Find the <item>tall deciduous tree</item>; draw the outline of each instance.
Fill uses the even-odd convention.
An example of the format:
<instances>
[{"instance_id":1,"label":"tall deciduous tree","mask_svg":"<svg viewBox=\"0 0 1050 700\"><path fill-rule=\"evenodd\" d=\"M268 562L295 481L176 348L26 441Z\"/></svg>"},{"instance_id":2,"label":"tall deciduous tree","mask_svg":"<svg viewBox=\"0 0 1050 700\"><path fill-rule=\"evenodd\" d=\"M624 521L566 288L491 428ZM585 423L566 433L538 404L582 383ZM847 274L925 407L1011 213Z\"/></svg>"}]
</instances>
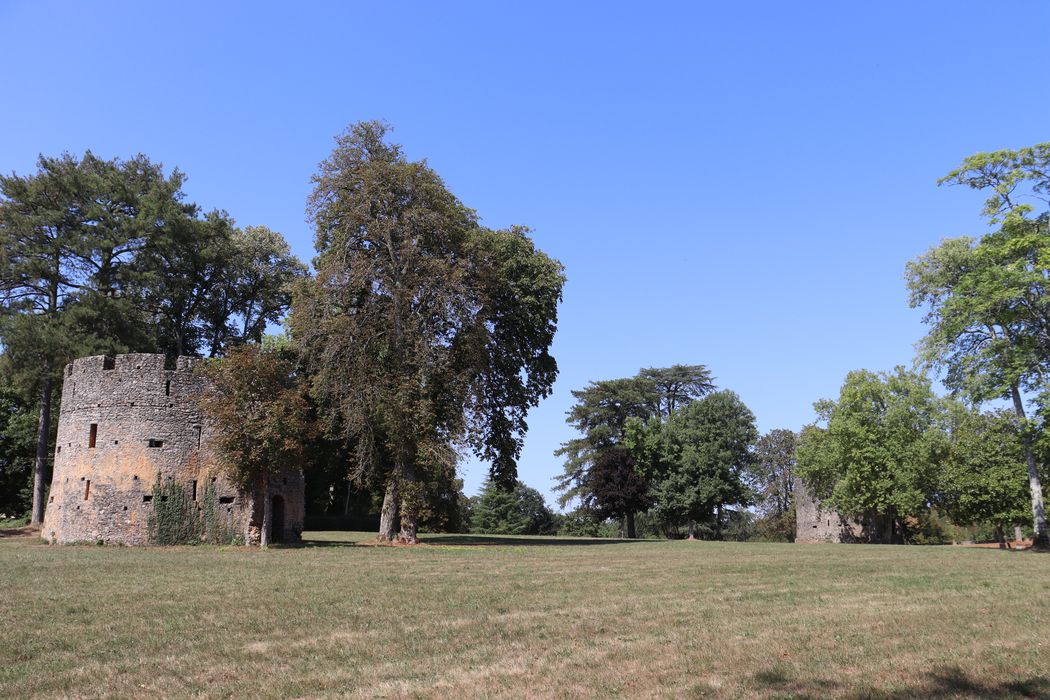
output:
<instances>
[{"instance_id":1,"label":"tall deciduous tree","mask_svg":"<svg viewBox=\"0 0 1050 700\"><path fill-rule=\"evenodd\" d=\"M409 162L398 145L386 142L387 126L374 122L355 124L337 139L337 147L315 176L309 211L316 226L317 276L297 288L291 319L292 332L311 370L312 388L329 428L356 451L351 476L385 488L380 536L415 543L417 522L430 484L447 482L457 460L457 447L468 444L492 465L492 476L502 483L513 483L527 410L548 394L558 369L548 350L553 337L564 278L561 265L536 249L522 228L494 232L479 225L475 213L463 205L425 162Z\"/></svg>"},{"instance_id":2,"label":"tall deciduous tree","mask_svg":"<svg viewBox=\"0 0 1050 700\"><path fill-rule=\"evenodd\" d=\"M272 517L272 504L268 492L270 478L286 468L301 468L306 461L308 444L316 432L310 408L292 363L275 350L265 350L255 344L236 347L226 357L209 361L202 370L211 381L212 389L199 398L201 408L213 421L216 428L215 447L217 460L229 478L241 488L252 489L263 506L260 546L268 547Z\"/></svg>"},{"instance_id":3,"label":"tall deciduous tree","mask_svg":"<svg viewBox=\"0 0 1050 700\"><path fill-rule=\"evenodd\" d=\"M947 240L907 266L912 307L926 306L929 331L920 348L920 358L929 366L944 370L946 386L976 402L1003 397L1011 402L1024 445L1036 547L1050 547L1041 476L1034 449L1036 438L1033 424L1026 418L1025 393L1039 394L1046 388L1045 379L1050 368L1050 296L1046 295L1050 269L1050 212L1036 211L1029 201L1039 201L1045 206L1050 189L1050 143L1019 150L977 154L965 160L962 166L941 181L991 191L984 212L999 229L978 239L960 238Z\"/></svg>"},{"instance_id":4,"label":"tall deciduous tree","mask_svg":"<svg viewBox=\"0 0 1050 700\"><path fill-rule=\"evenodd\" d=\"M819 498L830 508L863 521L871 540L884 543L901 542L904 535L906 518L923 516L935 492L939 462L946 444L944 407L934 394L928 379L899 367L894 372L878 374L864 370L849 372L836 401L826 400L815 403L821 426L811 426L803 431L797 453L796 471Z\"/></svg>"}]
</instances>

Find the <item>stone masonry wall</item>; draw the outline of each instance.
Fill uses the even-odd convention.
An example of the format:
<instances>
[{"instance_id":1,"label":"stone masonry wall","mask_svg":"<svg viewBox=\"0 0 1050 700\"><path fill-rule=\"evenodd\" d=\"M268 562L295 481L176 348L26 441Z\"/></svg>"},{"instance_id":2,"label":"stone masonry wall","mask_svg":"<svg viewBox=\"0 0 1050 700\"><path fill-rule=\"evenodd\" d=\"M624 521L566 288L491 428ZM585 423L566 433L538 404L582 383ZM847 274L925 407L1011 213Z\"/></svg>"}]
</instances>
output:
<instances>
[{"instance_id":1,"label":"stone masonry wall","mask_svg":"<svg viewBox=\"0 0 1050 700\"><path fill-rule=\"evenodd\" d=\"M215 486L220 514L249 542L258 541L262 514L261 495L238 491L217 469L209 442L215 431L197 410L195 396L206 387L206 379L193 371L196 358L181 357L169 365L162 354L130 354L109 358L98 356L78 359L65 368L52 483L42 531L43 538L57 543L96 542L147 545L147 520L153 506L152 493L156 479L179 481L190 494L200 494L209 482ZM300 537L304 513L304 485L301 471L289 469L272 479L266 497L277 500L283 511L283 532L274 532L275 540L294 541Z\"/></svg>"},{"instance_id":2,"label":"stone masonry wall","mask_svg":"<svg viewBox=\"0 0 1050 700\"><path fill-rule=\"evenodd\" d=\"M855 541L863 533L859 523L842 517L839 513L822 508L820 502L810 493L802 478L795 477L793 486L796 514L796 543L838 543Z\"/></svg>"}]
</instances>

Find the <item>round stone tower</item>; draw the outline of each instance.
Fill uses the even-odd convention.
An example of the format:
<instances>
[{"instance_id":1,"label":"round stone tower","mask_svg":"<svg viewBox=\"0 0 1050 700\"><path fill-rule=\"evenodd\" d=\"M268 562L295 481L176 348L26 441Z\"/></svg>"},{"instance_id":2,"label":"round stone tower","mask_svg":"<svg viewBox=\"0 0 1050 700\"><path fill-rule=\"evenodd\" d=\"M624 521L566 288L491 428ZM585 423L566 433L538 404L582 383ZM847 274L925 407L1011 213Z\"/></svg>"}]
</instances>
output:
<instances>
[{"instance_id":1,"label":"round stone tower","mask_svg":"<svg viewBox=\"0 0 1050 700\"><path fill-rule=\"evenodd\" d=\"M289 468L271 480L267 494L243 492L235 488L218 470L208 443L214 430L198 411L195 398L207 385L207 379L192 370L200 360L183 356L172 362L160 354L127 354L111 358L100 356L79 359L65 367L52 482L42 532L44 538L57 543L94 542L148 545L148 521L153 510L154 486L159 482L178 483L195 502L207 491L215 499L211 506L227 527L249 543L258 542L262 517L262 498L270 498L274 508L271 541L298 541L304 514L304 483L300 470Z\"/></svg>"}]
</instances>

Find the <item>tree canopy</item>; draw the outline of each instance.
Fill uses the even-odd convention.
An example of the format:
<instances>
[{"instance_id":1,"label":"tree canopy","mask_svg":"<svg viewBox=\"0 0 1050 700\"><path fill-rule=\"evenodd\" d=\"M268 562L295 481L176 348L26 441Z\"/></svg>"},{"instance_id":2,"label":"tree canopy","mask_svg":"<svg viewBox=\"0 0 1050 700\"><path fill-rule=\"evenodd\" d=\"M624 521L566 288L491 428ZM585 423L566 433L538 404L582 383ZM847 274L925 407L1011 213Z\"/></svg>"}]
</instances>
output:
<instances>
[{"instance_id":1,"label":"tree canopy","mask_svg":"<svg viewBox=\"0 0 1050 700\"><path fill-rule=\"evenodd\" d=\"M471 514L471 531L481 534L498 534L521 535L551 534L554 529L554 517L540 493L518 480L512 488L508 488L490 479L484 483L478 496L472 499Z\"/></svg>"},{"instance_id":2,"label":"tree canopy","mask_svg":"<svg viewBox=\"0 0 1050 700\"><path fill-rule=\"evenodd\" d=\"M859 370L848 373L837 400L824 400L814 404L823 426L811 426L803 430L798 448L796 471L827 506L849 516L861 519L873 540L884 542L902 541L906 518L922 515L935 494L939 458L945 446L945 413L943 403L936 397L927 378L899 367L889 374Z\"/></svg>"},{"instance_id":3,"label":"tree canopy","mask_svg":"<svg viewBox=\"0 0 1050 700\"><path fill-rule=\"evenodd\" d=\"M929 330L920 347L920 359L926 366L943 371L947 387L976 403L1003 397L1011 402L1024 445L1036 547L1049 547L1042 481L1033 447L1035 436L1025 410L1025 394L1041 395L1047 389L1044 378L1050 370L1050 299L1045 292L1050 272L1050 211L1039 211L1028 201L1046 202L1050 187L1050 144L1040 144L1030 148L983 153L968 158L941 181L989 191L984 213L1000 228L977 239L965 237L946 240L907 266L912 307L926 307Z\"/></svg>"},{"instance_id":4,"label":"tree canopy","mask_svg":"<svg viewBox=\"0 0 1050 700\"><path fill-rule=\"evenodd\" d=\"M289 282L306 272L278 234L238 229L224 212L203 213L182 194L185 177L177 168L169 174L142 154L128 160L98 158L89 151L82 156L40 157L36 174L0 176L0 343L13 386L36 407L38 422L32 516L34 522L41 522L50 453L51 409L57 399L61 367L78 356L131 352L163 352L170 355L199 354L208 346L213 355L236 343L259 339L263 328L287 310Z\"/></svg>"},{"instance_id":5,"label":"tree canopy","mask_svg":"<svg viewBox=\"0 0 1050 700\"><path fill-rule=\"evenodd\" d=\"M290 328L311 376L311 390L329 430L354 448L355 460L351 473L356 480L383 486L386 492L381 535L393 539L398 518L403 541L416 542L416 525L430 485L447 481L456 466L458 447L469 445L482 458L491 461L491 476L501 484L513 483L528 410L549 393L558 369L550 353L564 278L561 265L536 249L523 227L494 231L480 225L475 213L463 205L426 163L409 161L398 145L387 142L388 127L376 121L353 124L338 138L336 148L315 176L309 211L316 228L316 276L297 287Z\"/></svg>"},{"instance_id":6,"label":"tree canopy","mask_svg":"<svg viewBox=\"0 0 1050 700\"><path fill-rule=\"evenodd\" d=\"M724 523L723 510L728 506L745 507L753 502L753 492L748 484L754 456L752 449L758 437L754 415L733 391L723 390L708 395L679 410L665 422L653 417L644 423L636 419L629 423L626 445L636 457L642 472L650 480L650 491L659 517L666 522L686 522L691 536L695 536L696 522L711 523L718 535Z\"/></svg>"}]
</instances>

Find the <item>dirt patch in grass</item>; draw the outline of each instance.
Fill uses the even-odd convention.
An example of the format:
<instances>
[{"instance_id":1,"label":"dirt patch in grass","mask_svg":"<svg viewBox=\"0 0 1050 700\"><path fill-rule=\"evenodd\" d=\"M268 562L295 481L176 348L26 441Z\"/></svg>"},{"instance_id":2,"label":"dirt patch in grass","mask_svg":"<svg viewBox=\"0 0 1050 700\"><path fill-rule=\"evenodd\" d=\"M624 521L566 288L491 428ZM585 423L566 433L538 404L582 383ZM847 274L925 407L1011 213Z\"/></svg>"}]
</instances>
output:
<instances>
[{"instance_id":1,"label":"dirt patch in grass","mask_svg":"<svg viewBox=\"0 0 1050 700\"><path fill-rule=\"evenodd\" d=\"M40 525L23 525L16 527L10 527L0 528L0 538L29 537L39 539L41 530Z\"/></svg>"}]
</instances>

